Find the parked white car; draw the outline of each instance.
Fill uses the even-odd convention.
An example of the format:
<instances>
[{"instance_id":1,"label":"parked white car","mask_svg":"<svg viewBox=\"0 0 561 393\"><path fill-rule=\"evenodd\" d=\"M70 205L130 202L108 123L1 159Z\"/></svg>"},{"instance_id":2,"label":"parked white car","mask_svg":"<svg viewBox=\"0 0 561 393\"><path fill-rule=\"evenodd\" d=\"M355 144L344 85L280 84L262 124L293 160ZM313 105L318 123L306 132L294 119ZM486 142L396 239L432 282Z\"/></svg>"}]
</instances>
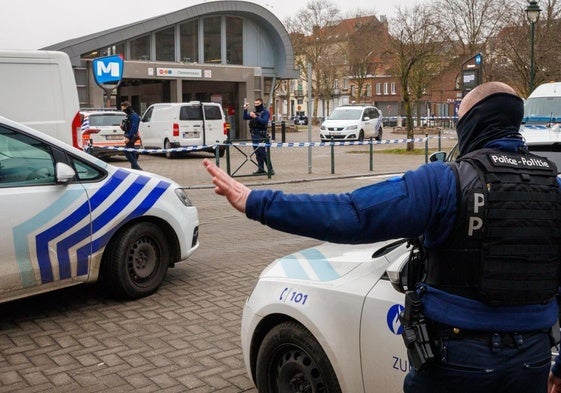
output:
<instances>
[{"instance_id":1,"label":"parked white car","mask_svg":"<svg viewBox=\"0 0 561 393\"><path fill-rule=\"evenodd\" d=\"M342 141L355 140L362 141L366 139L373 138L377 140L381 140L383 132L383 122L381 110L373 106L355 105L345 105L334 109L327 119L320 125L320 137L321 141Z\"/></svg>"},{"instance_id":2,"label":"parked white car","mask_svg":"<svg viewBox=\"0 0 561 393\"><path fill-rule=\"evenodd\" d=\"M326 243L277 259L264 270L244 307L241 328L242 351L248 374L261 393L308 392L397 393L403 391L403 380L410 367L402 337L402 327L397 315L404 309L404 295L395 289L400 286L410 252L405 239L364 245L342 245ZM531 152L548 157L561 169L561 133L542 132L523 132ZM434 153L430 160L455 158L456 148L448 156L445 152Z\"/></svg>"},{"instance_id":3,"label":"parked white car","mask_svg":"<svg viewBox=\"0 0 561 393\"><path fill-rule=\"evenodd\" d=\"M190 201L184 189L169 179L150 173L112 166L84 152L47 135L0 116L0 234L0 302L7 301L86 282L101 280L114 295L123 298L139 298L155 292L162 282L168 268L190 256L199 247L198 234L199 222L197 209Z\"/></svg>"}]
</instances>

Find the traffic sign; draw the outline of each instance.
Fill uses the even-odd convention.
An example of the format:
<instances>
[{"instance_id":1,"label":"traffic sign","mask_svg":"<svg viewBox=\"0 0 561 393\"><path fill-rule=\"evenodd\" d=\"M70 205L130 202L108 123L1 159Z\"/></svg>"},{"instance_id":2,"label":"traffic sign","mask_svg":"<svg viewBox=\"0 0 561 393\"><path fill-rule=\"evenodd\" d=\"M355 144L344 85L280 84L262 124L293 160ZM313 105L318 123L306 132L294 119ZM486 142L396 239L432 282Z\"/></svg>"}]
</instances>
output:
<instances>
[{"instance_id":1,"label":"traffic sign","mask_svg":"<svg viewBox=\"0 0 561 393\"><path fill-rule=\"evenodd\" d=\"M121 82L123 75L124 61L120 56L116 55L112 56L106 56L93 59L92 64L93 75L96 83L105 89L108 85L114 85L113 88Z\"/></svg>"}]
</instances>

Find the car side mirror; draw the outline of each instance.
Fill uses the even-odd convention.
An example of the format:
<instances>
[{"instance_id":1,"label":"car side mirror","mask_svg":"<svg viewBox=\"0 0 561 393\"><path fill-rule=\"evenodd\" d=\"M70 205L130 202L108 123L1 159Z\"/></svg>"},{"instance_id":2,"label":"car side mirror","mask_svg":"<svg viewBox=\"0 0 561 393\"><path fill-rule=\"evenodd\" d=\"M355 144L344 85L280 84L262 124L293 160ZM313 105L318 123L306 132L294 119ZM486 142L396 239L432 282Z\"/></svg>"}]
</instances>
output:
<instances>
[{"instance_id":1,"label":"car side mirror","mask_svg":"<svg viewBox=\"0 0 561 393\"><path fill-rule=\"evenodd\" d=\"M369 121L370 119L370 117L366 116L364 117L364 121Z\"/></svg>"},{"instance_id":2,"label":"car side mirror","mask_svg":"<svg viewBox=\"0 0 561 393\"><path fill-rule=\"evenodd\" d=\"M434 162L438 161L445 162L446 160L447 155L446 152L442 151L438 151L431 154L429 157L430 162Z\"/></svg>"},{"instance_id":3,"label":"car side mirror","mask_svg":"<svg viewBox=\"0 0 561 393\"><path fill-rule=\"evenodd\" d=\"M76 175L76 173L73 168L68 165L64 163L58 162L55 169L56 171L56 182L59 183L68 183L73 180Z\"/></svg>"}]
</instances>

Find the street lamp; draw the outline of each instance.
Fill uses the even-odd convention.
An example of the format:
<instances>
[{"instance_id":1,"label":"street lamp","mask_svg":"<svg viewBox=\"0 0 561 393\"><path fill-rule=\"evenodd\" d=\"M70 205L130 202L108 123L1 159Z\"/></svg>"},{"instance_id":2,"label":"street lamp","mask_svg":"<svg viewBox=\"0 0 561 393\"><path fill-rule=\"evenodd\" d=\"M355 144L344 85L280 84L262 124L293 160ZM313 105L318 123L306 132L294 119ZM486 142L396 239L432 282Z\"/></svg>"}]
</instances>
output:
<instances>
[{"instance_id":1,"label":"street lamp","mask_svg":"<svg viewBox=\"0 0 561 393\"><path fill-rule=\"evenodd\" d=\"M531 44L530 67L530 76L529 93L533 92L534 86L534 79L535 75L534 66L534 45L535 25L539 18L541 10L536 0L528 0L528 6L526 9L527 18L531 26Z\"/></svg>"}]
</instances>

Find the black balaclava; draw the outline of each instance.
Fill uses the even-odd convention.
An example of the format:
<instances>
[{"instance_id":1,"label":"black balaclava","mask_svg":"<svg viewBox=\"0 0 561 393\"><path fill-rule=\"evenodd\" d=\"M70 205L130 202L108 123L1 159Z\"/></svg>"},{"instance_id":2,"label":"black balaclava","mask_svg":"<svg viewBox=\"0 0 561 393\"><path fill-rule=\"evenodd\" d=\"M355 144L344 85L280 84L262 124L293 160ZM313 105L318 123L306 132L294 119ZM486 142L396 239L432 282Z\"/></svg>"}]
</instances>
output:
<instances>
[{"instance_id":1,"label":"black balaclava","mask_svg":"<svg viewBox=\"0 0 561 393\"><path fill-rule=\"evenodd\" d=\"M459 121L456 128L458 137L458 144L460 156L484 147L489 142L498 139L508 137L516 137L521 138L519 131L523 117L524 108L522 99L515 95L507 93L495 93L484 98L471 108Z\"/></svg>"},{"instance_id":2,"label":"black balaclava","mask_svg":"<svg viewBox=\"0 0 561 393\"><path fill-rule=\"evenodd\" d=\"M128 115L130 115L133 111L133 110L132 106L127 106L124 110L124 112Z\"/></svg>"},{"instance_id":3,"label":"black balaclava","mask_svg":"<svg viewBox=\"0 0 561 393\"><path fill-rule=\"evenodd\" d=\"M258 113L263 112L264 108L263 103L259 104L261 105L255 106L255 113Z\"/></svg>"}]
</instances>

